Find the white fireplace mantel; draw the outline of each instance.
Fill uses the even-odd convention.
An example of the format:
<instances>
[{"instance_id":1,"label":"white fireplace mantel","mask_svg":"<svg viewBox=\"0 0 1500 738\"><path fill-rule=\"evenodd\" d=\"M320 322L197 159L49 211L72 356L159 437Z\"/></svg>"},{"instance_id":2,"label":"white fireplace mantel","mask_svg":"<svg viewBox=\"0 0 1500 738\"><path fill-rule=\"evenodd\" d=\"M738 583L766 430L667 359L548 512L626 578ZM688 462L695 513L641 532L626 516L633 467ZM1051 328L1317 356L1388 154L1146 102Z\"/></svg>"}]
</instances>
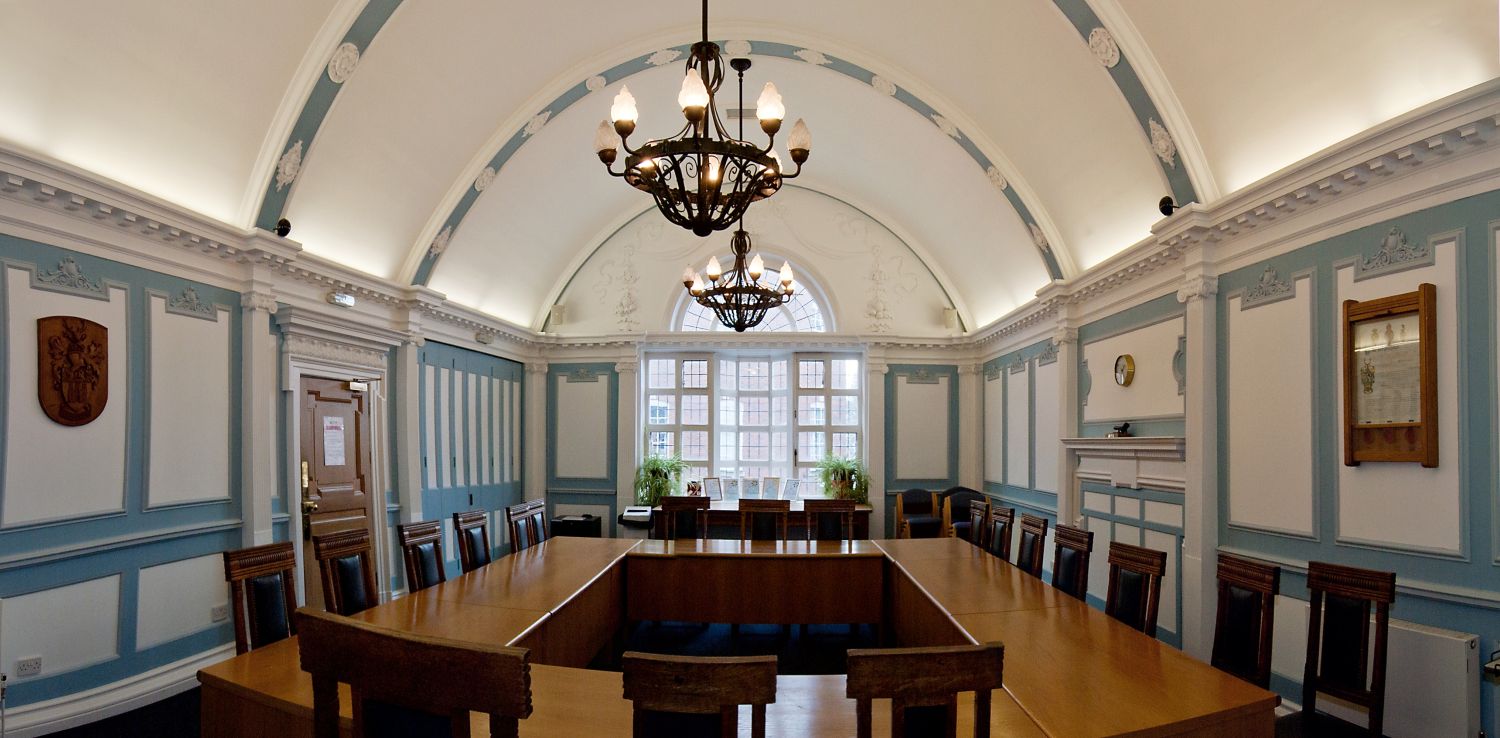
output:
<instances>
[{"instance_id":1,"label":"white fireplace mantel","mask_svg":"<svg viewBox=\"0 0 1500 738\"><path fill-rule=\"evenodd\" d=\"M1144 487L1172 492L1184 492L1186 485L1184 461L1186 445L1185 437L1149 436L1112 438L1104 437L1076 438L1060 439L1069 456L1077 482L1097 482L1113 487L1136 489Z\"/></svg>"}]
</instances>

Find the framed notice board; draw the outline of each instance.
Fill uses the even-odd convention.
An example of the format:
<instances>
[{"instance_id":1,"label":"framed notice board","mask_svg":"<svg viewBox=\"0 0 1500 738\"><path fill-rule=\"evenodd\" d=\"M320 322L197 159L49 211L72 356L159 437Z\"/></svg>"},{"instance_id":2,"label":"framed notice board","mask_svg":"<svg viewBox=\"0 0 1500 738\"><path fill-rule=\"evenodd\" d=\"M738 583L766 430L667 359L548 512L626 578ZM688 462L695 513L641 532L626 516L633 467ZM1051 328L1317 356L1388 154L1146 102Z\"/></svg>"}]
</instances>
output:
<instances>
[{"instance_id":1,"label":"framed notice board","mask_svg":"<svg viewBox=\"0 0 1500 738\"><path fill-rule=\"evenodd\" d=\"M1424 283L1415 291L1367 301L1346 300L1343 304L1344 464L1354 466L1364 461L1419 462L1425 467L1438 467L1437 390L1435 285Z\"/></svg>"}]
</instances>

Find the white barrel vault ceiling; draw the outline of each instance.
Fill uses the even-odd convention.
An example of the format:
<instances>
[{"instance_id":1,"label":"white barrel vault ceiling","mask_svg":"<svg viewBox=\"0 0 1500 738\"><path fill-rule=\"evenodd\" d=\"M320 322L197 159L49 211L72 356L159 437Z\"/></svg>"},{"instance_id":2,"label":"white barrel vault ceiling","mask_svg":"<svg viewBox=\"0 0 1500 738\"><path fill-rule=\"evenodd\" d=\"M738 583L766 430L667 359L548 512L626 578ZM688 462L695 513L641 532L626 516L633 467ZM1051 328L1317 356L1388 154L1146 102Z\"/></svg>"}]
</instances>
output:
<instances>
[{"instance_id":1,"label":"white barrel vault ceiling","mask_svg":"<svg viewBox=\"0 0 1500 738\"><path fill-rule=\"evenodd\" d=\"M28 29L12 38L0 74L0 137L5 144L75 166L240 227L269 227L284 215L307 251L385 279L428 286L513 324L539 328L550 304L592 252L647 205L645 196L605 176L589 149L591 133L621 83L630 84L642 106L640 136L662 135L676 128L675 93L684 47L698 36L698 4L681 0L630 3L353 0L65 2L0 5L0 27ZM1159 197L1212 202L1365 129L1500 74L1495 3L1480 0L1199 3L1183 0L935 0L929 3L767 0L755 3L719 1L710 5L710 35L755 61L745 84L750 102L767 79L782 88L790 118L806 117L815 145L801 185L857 208L901 236L959 306L969 329L988 324L1023 303L1050 279L1073 276L1148 236ZM678 269L642 282L671 289Z\"/></svg>"}]
</instances>

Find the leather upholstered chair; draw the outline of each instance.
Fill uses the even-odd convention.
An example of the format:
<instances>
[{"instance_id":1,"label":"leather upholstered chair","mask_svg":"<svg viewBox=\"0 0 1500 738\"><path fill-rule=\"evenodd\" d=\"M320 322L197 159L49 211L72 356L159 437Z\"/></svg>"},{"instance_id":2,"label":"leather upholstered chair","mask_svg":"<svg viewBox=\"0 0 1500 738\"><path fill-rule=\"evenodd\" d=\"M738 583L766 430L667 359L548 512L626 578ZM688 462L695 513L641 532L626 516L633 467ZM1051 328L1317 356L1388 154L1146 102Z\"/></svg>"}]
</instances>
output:
<instances>
[{"instance_id":1,"label":"leather upholstered chair","mask_svg":"<svg viewBox=\"0 0 1500 738\"><path fill-rule=\"evenodd\" d=\"M439 521L433 520L398 525L398 537L404 563L408 592L415 592L445 581L446 571L442 545L443 531Z\"/></svg>"},{"instance_id":2,"label":"leather upholstered chair","mask_svg":"<svg viewBox=\"0 0 1500 738\"><path fill-rule=\"evenodd\" d=\"M971 501L969 505L968 528L968 539L970 543L981 548L986 548L988 541L989 527L987 523L989 518L990 504L987 499L983 501Z\"/></svg>"},{"instance_id":3,"label":"leather upholstered chair","mask_svg":"<svg viewBox=\"0 0 1500 738\"><path fill-rule=\"evenodd\" d=\"M659 501L663 522L662 528L664 539L671 540L682 538L707 538L707 512L711 501L706 496L662 496Z\"/></svg>"},{"instance_id":4,"label":"leather upholstered chair","mask_svg":"<svg viewBox=\"0 0 1500 738\"><path fill-rule=\"evenodd\" d=\"M991 505L985 525L986 530L983 538L986 551L1008 562L1010 557L1012 543L1015 509Z\"/></svg>"},{"instance_id":5,"label":"leather upholstered chair","mask_svg":"<svg viewBox=\"0 0 1500 738\"><path fill-rule=\"evenodd\" d=\"M483 510L474 510L453 513L454 528L462 571L466 573L482 567L490 563L492 559L492 552L488 531L488 514Z\"/></svg>"},{"instance_id":6,"label":"leather upholstered chair","mask_svg":"<svg viewBox=\"0 0 1500 738\"><path fill-rule=\"evenodd\" d=\"M1395 598L1395 573L1309 561L1307 579L1310 598L1309 625L1301 711L1278 719L1277 736L1382 735L1389 626L1389 609ZM1369 714L1367 731L1315 710L1319 692L1365 708ZM1373 653L1369 623L1372 609L1375 617Z\"/></svg>"},{"instance_id":7,"label":"leather upholstered chair","mask_svg":"<svg viewBox=\"0 0 1500 738\"><path fill-rule=\"evenodd\" d=\"M955 537L972 542L972 523L969 515L971 502L988 501L988 497L982 493L966 487L954 487L944 493L941 504L942 522L942 536Z\"/></svg>"},{"instance_id":8,"label":"leather upholstered chair","mask_svg":"<svg viewBox=\"0 0 1500 738\"><path fill-rule=\"evenodd\" d=\"M719 736L729 738L739 735L738 723L739 705L751 705L751 736L758 738L766 736L766 705L775 701L777 685L777 659L773 655L737 657L689 657L627 652L622 656L623 696L633 703L633 735L638 737L679 736Z\"/></svg>"},{"instance_id":9,"label":"leather upholstered chair","mask_svg":"<svg viewBox=\"0 0 1500 738\"><path fill-rule=\"evenodd\" d=\"M1106 605L1107 614L1152 637L1156 635L1162 576L1165 572L1166 552L1111 541L1109 552L1109 581Z\"/></svg>"},{"instance_id":10,"label":"leather upholstered chair","mask_svg":"<svg viewBox=\"0 0 1500 738\"><path fill-rule=\"evenodd\" d=\"M301 668L312 675L313 703L313 735L317 738L337 738L341 735L339 683L348 683L353 707L351 736L470 736L470 711L488 713L491 737L518 737L518 722L532 713L528 649L438 638L382 627L305 608L297 612Z\"/></svg>"},{"instance_id":11,"label":"leather upholstered chair","mask_svg":"<svg viewBox=\"0 0 1500 738\"><path fill-rule=\"evenodd\" d=\"M854 540L854 513L856 504L853 500L833 499L809 499L803 501L804 514L806 518L806 538L810 540L827 541Z\"/></svg>"},{"instance_id":12,"label":"leather upholstered chair","mask_svg":"<svg viewBox=\"0 0 1500 738\"><path fill-rule=\"evenodd\" d=\"M980 645L893 649L852 649L847 652L847 677L846 696L856 700L858 738L872 738L873 699L891 699L891 736L954 736L956 732L958 692L974 691L974 737L989 737L992 690L1001 688L1004 651L1000 643Z\"/></svg>"},{"instance_id":13,"label":"leather upholstered chair","mask_svg":"<svg viewBox=\"0 0 1500 738\"><path fill-rule=\"evenodd\" d=\"M1219 554L1217 567L1218 601L1215 631L1211 660L1213 666L1263 688L1269 688L1275 599L1279 591L1280 567L1228 554Z\"/></svg>"},{"instance_id":14,"label":"leather upholstered chair","mask_svg":"<svg viewBox=\"0 0 1500 738\"><path fill-rule=\"evenodd\" d=\"M937 494L926 490L916 489L908 489L897 496L895 514L898 538L933 538L941 536L942 524Z\"/></svg>"},{"instance_id":15,"label":"leather upholstered chair","mask_svg":"<svg viewBox=\"0 0 1500 738\"><path fill-rule=\"evenodd\" d=\"M507 524L512 546L512 554L540 543L548 538L544 499L534 499L507 507L506 514Z\"/></svg>"},{"instance_id":16,"label":"leather upholstered chair","mask_svg":"<svg viewBox=\"0 0 1500 738\"><path fill-rule=\"evenodd\" d=\"M368 528L358 528L316 536L312 539L314 554L320 571L325 608L332 613L349 616L379 604L379 591L376 584L372 545Z\"/></svg>"},{"instance_id":17,"label":"leather upholstered chair","mask_svg":"<svg viewBox=\"0 0 1500 738\"><path fill-rule=\"evenodd\" d=\"M1060 524L1055 527L1054 539L1055 544L1052 586L1080 600L1086 600L1089 571L1089 563L1093 541L1094 532L1071 526Z\"/></svg>"},{"instance_id":18,"label":"leather upholstered chair","mask_svg":"<svg viewBox=\"0 0 1500 738\"><path fill-rule=\"evenodd\" d=\"M767 499L743 500L739 501L740 525L740 541L763 540L786 541L789 519L790 501L786 500Z\"/></svg>"},{"instance_id":19,"label":"leather upholstered chair","mask_svg":"<svg viewBox=\"0 0 1500 738\"><path fill-rule=\"evenodd\" d=\"M1042 572L1043 552L1049 521L1045 518L1026 514L1022 514L1020 528L1021 532L1016 559L1017 566L1033 576L1040 577Z\"/></svg>"},{"instance_id":20,"label":"leather upholstered chair","mask_svg":"<svg viewBox=\"0 0 1500 738\"><path fill-rule=\"evenodd\" d=\"M295 633L294 611L296 607L295 545L290 542L280 542L223 553L225 576L231 591L236 651L241 654L283 639Z\"/></svg>"}]
</instances>

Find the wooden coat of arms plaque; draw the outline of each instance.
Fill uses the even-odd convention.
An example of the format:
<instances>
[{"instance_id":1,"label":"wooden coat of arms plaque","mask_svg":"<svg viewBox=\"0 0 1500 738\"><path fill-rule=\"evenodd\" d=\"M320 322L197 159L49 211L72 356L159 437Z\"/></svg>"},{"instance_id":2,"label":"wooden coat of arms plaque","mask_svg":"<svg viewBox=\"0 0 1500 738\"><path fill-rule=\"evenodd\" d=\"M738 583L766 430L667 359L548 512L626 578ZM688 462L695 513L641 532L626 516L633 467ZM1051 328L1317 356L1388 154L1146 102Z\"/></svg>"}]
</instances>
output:
<instances>
[{"instance_id":1,"label":"wooden coat of arms plaque","mask_svg":"<svg viewBox=\"0 0 1500 738\"><path fill-rule=\"evenodd\" d=\"M37 319L38 355L38 398L44 413L55 422L67 426L79 426L87 424L98 418L106 405L108 397L108 346L107 327L83 318L67 316L50 316Z\"/></svg>"}]
</instances>

